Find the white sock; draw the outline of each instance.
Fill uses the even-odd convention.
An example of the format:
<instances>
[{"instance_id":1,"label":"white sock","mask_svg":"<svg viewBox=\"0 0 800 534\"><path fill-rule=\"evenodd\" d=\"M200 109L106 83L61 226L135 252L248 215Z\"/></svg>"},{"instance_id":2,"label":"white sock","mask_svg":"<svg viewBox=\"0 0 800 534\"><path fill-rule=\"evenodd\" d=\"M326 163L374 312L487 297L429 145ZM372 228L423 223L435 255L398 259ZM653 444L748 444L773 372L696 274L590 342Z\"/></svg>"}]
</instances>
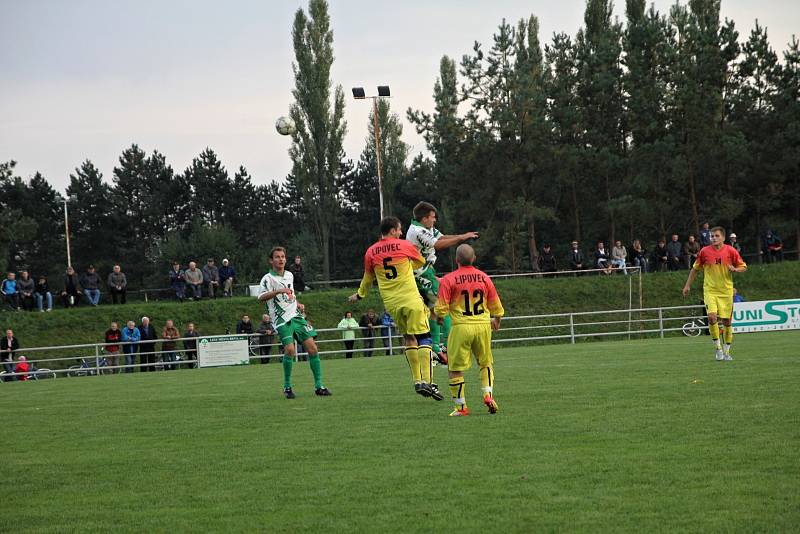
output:
<instances>
[{"instance_id":1,"label":"white sock","mask_svg":"<svg viewBox=\"0 0 800 534\"><path fill-rule=\"evenodd\" d=\"M725 344L724 347L724 354L727 355L730 353L731 344Z\"/></svg>"}]
</instances>

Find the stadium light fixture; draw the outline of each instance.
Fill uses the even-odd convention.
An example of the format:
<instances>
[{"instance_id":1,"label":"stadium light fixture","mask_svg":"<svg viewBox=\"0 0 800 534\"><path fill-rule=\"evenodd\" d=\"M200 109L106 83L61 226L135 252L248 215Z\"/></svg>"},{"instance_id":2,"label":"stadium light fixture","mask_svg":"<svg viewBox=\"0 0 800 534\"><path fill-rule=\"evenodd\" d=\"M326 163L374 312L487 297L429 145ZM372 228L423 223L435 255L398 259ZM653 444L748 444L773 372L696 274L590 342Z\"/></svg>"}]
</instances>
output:
<instances>
[{"instance_id":1,"label":"stadium light fixture","mask_svg":"<svg viewBox=\"0 0 800 534\"><path fill-rule=\"evenodd\" d=\"M72 267L71 260L70 240L70 236L68 214L68 201L77 199L76 195L70 195L64 199L64 210L65 232L66 247L67 259L67 267Z\"/></svg>"},{"instance_id":2,"label":"stadium light fixture","mask_svg":"<svg viewBox=\"0 0 800 534\"><path fill-rule=\"evenodd\" d=\"M377 87L378 92L377 96L367 96L363 87L352 87L353 98L358 100L371 99L373 107L373 125L375 141L376 163L378 179L378 183L380 215L381 221L384 217L383 181L382 174L382 163L380 153L380 129L378 121L378 111L377 100L380 98L387 98L391 96L389 85L382 85Z\"/></svg>"}]
</instances>

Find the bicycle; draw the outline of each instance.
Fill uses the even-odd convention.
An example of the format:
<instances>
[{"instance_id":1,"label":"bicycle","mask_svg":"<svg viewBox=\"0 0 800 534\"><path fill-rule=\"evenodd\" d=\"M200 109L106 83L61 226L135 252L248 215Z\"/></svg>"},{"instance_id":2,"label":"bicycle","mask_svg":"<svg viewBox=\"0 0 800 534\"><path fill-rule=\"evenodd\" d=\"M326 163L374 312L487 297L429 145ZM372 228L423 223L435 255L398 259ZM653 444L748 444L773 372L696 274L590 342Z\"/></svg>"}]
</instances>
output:
<instances>
[{"instance_id":1,"label":"bicycle","mask_svg":"<svg viewBox=\"0 0 800 534\"><path fill-rule=\"evenodd\" d=\"M688 337L696 337L704 333L708 334L708 318L704 316L692 319L692 321L685 323L682 327L682 333ZM724 325L720 322L718 322L721 336L724 331Z\"/></svg>"},{"instance_id":2,"label":"bicycle","mask_svg":"<svg viewBox=\"0 0 800 534\"><path fill-rule=\"evenodd\" d=\"M104 357L100 358L97 368L96 366L90 365L86 358L80 358L82 364L70 366L68 369L67 376L73 377L82 376L93 376L99 374L108 375L113 374L113 370L109 368L109 361Z\"/></svg>"}]
</instances>

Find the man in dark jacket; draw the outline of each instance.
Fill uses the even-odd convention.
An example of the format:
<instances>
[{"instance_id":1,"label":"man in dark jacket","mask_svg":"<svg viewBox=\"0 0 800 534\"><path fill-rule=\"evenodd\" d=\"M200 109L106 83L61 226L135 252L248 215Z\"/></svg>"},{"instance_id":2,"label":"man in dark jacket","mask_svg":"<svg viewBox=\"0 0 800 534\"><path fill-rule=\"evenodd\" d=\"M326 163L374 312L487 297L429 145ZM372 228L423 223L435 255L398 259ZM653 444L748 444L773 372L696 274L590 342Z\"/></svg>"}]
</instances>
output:
<instances>
[{"instance_id":1,"label":"man in dark jacket","mask_svg":"<svg viewBox=\"0 0 800 534\"><path fill-rule=\"evenodd\" d=\"M299 255L294 257L294 263L286 268L293 274L294 282L294 287L296 292L300 293L307 289L305 284L304 277L304 272L303 267L301 263L301 258Z\"/></svg>"},{"instance_id":2,"label":"man in dark jacket","mask_svg":"<svg viewBox=\"0 0 800 534\"><path fill-rule=\"evenodd\" d=\"M653 252L653 263L655 267L655 272L662 272L667 271L668 265L669 256L665 241L662 237L658 242Z\"/></svg>"},{"instance_id":3,"label":"man in dark jacket","mask_svg":"<svg viewBox=\"0 0 800 534\"><path fill-rule=\"evenodd\" d=\"M361 327L364 340L363 345L365 350L364 357L372 357L375 340L374 338L378 336L381 322L374 309L369 309L367 313L360 318L359 325Z\"/></svg>"},{"instance_id":4,"label":"man in dark jacket","mask_svg":"<svg viewBox=\"0 0 800 534\"><path fill-rule=\"evenodd\" d=\"M209 298L215 298L218 296L220 285L220 281L219 270L213 258L209 258L206 265L202 268L203 280L206 293Z\"/></svg>"},{"instance_id":5,"label":"man in dark jacket","mask_svg":"<svg viewBox=\"0 0 800 534\"><path fill-rule=\"evenodd\" d=\"M681 270L683 266L683 247L677 234L673 234L670 242L666 244L668 256L669 271L674 271Z\"/></svg>"},{"instance_id":6,"label":"man in dark jacket","mask_svg":"<svg viewBox=\"0 0 800 534\"><path fill-rule=\"evenodd\" d=\"M197 358L197 338L200 336L196 329L194 323L187 323L187 332L184 332L183 337L189 339L184 339L183 343L185 356L188 361L188 367L195 367Z\"/></svg>"},{"instance_id":7,"label":"man in dark jacket","mask_svg":"<svg viewBox=\"0 0 800 534\"><path fill-rule=\"evenodd\" d=\"M23 270L20 274L20 278L17 282L17 289L19 296L19 302L21 307L28 311L32 311L34 306L34 297L35 283L30 277L28 271Z\"/></svg>"},{"instance_id":8,"label":"man in dark jacket","mask_svg":"<svg viewBox=\"0 0 800 534\"><path fill-rule=\"evenodd\" d=\"M5 371L10 373L14 373L14 359L15 351L19 349L19 343L17 338L15 337L12 329L7 329L6 334L0 341L0 360ZM16 380L16 377L8 377L6 381L12 381Z\"/></svg>"},{"instance_id":9,"label":"man in dark jacket","mask_svg":"<svg viewBox=\"0 0 800 534\"><path fill-rule=\"evenodd\" d=\"M230 263L227 258L222 260L222 265L219 269L219 282L223 292L223 296L227 296L229 297L233 296L233 284L235 280L236 274L234 267Z\"/></svg>"},{"instance_id":10,"label":"man in dark jacket","mask_svg":"<svg viewBox=\"0 0 800 534\"><path fill-rule=\"evenodd\" d=\"M76 306L78 306L82 293L82 289L78 279L77 274L71 266L67 268L64 280L64 288L61 293L62 302L65 308Z\"/></svg>"},{"instance_id":11,"label":"man in dark jacket","mask_svg":"<svg viewBox=\"0 0 800 534\"><path fill-rule=\"evenodd\" d=\"M97 306L99 304L100 296L100 290L101 278L97 273L93 265L89 265L86 272L81 279L81 286L83 287L83 291L88 303L93 306Z\"/></svg>"},{"instance_id":12,"label":"man in dark jacket","mask_svg":"<svg viewBox=\"0 0 800 534\"><path fill-rule=\"evenodd\" d=\"M150 322L149 318L145 316L141 318L141 323L138 327L140 334L140 342L139 346L140 362L143 366L140 369L141 372L151 372L155 371L155 365L157 358L155 353L156 341L158 337L156 330Z\"/></svg>"},{"instance_id":13,"label":"man in dark jacket","mask_svg":"<svg viewBox=\"0 0 800 534\"><path fill-rule=\"evenodd\" d=\"M582 252L578 247L578 241L574 240L571 244L570 255L570 270L579 271L585 269L585 260L584 256Z\"/></svg>"},{"instance_id":14,"label":"man in dark jacket","mask_svg":"<svg viewBox=\"0 0 800 534\"><path fill-rule=\"evenodd\" d=\"M127 279L125 273L122 272L120 265L114 265L113 270L109 275L107 279L107 283L113 304L117 304L119 299L122 305L126 303L126 297Z\"/></svg>"},{"instance_id":15,"label":"man in dark jacket","mask_svg":"<svg viewBox=\"0 0 800 534\"><path fill-rule=\"evenodd\" d=\"M541 254L538 257L538 267L541 272L555 272L557 271L555 255L553 253L549 244L545 243L543 245Z\"/></svg>"}]
</instances>

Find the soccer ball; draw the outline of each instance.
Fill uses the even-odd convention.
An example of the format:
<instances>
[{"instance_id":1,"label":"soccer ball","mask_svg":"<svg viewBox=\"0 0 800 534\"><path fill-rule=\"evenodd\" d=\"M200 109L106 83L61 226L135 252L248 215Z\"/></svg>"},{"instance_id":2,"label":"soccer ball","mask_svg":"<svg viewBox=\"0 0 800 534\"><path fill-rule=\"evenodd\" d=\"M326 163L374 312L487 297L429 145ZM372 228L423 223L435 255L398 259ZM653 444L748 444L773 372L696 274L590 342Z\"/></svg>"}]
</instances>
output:
<instances>
[{"instance_id":1,"label":"soccer ball","mask_svg":"<svg viewBox=\"0 0 800 534\"><path fill-rule=\"evenodd\" d=\"M291 118L286 116L282 116L276 120L275 127L278 133L282 135L291 135L296 132L296 128L295 123Z\"/></svg>"}]
</instances>

